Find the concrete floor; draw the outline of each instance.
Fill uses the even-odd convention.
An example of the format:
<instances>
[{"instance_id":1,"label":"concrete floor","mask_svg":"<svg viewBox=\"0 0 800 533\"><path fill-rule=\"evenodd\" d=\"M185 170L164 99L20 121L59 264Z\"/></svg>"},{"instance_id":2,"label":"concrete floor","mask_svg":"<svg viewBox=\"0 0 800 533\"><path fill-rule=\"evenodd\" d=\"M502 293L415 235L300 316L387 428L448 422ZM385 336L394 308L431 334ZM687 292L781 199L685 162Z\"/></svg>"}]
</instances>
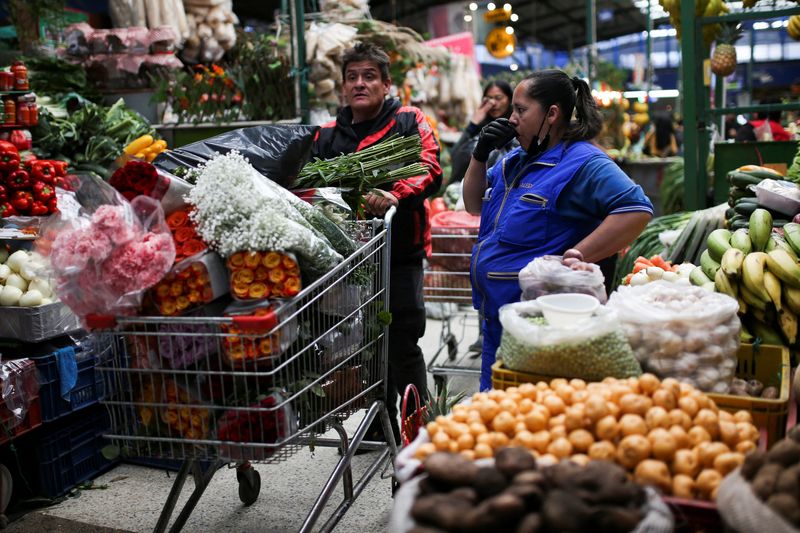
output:
<instances>
[{"instance_id":1,"label":"concrete floor","mask_svg":"<svg viewBox=\"0 0 800 533\"><path fill-rule=\"evenodd\" d=\"M238 497L235 470L224 468L217 472L183 530L193 532L220 531L282 533L298 530L340 457L335 449L318 447L314 452L304 449L286 461L276 465L256 465L263 483L258 501L250 507L244 507ZM80 532L103 533L152 531L172 484L174 473L132 465L121 465L96 479L95 486L106 488L80 491L79 497L69 498L55 506L31 512L9 525L8 532ZM376 475L366 487L336 528L336 532L385 532L392 504L390 480ZM474 312L460 312L449 320L450 330L458 342L459 355L455 363L448 361L446 351L437 358L434 365L441 370L454 364L460 366L479 365L479 360L464 356L466 348L477 339L477 317ZM431 360L442 344L441 335L444 321L429 319L425 336L420 343L427 360ZM450 382L450 393L461 391L471 394L477 389L478 376L458 376ZM353 474L355 481L372 461L373 453L354 457ZM343 494L339 485L317 524L321 525L342 500ZM187 499L194 485L190 477L184 488L179 505ZM351 433L362 419L358 413L345 423ZM429 388L433 391L433 381L429 375Z\"/></svg>"}]
</instances>

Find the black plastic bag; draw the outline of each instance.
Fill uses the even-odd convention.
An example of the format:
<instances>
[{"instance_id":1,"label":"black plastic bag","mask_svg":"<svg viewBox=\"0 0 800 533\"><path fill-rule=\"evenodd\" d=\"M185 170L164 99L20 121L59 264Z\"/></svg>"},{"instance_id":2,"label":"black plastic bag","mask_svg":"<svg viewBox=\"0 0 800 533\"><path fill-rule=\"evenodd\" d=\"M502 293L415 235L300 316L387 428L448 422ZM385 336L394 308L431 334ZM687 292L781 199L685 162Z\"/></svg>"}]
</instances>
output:
<instances>
[{"instance_id":1,"label":"black plastic bag","mask_svg":"<svg viewBox=\"0 0 800 533\"><path fill-rule=\"evenodd\" d=\"M223 154L236 150L249 159L251 165L259 172L280 185L288 188L300 170L310 159L312 143L319 126L288 124L271 124L238 129L228 132L169 151L161 153L152 163L156 166L173 174L176 167L194 168L212 158L218 153Z\"/></svg>"}]
</instances>

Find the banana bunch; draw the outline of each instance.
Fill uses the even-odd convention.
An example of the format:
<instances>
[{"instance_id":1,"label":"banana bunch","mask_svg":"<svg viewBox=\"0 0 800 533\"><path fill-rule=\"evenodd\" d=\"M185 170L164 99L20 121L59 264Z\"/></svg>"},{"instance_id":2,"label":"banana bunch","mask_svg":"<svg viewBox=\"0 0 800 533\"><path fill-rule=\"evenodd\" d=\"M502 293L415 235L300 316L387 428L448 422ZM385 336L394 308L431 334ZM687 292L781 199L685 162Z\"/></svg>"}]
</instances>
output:
<instances>
[{"instance_id":1,"label":"banana bunch","mask_svg":"<svg viewBox=\"0 0 800 533\"><path fill-rule=\"evenodd\" d=\"M742 320L742 341L751 343L754 337L759 337L767 344L795 345L798 340L798 314L800 310L800 264L797 259L800 252L800 224L788 223L783 227L784 237L772 231L772 216L767 210L755 209L749 217L748 227L738 229L732 232L726 229L716 229L707 238L707 248L701 256L700 266L689 276L692 283L709 288L712 283L715 290L737 299L740 307L739 313Z\"/></svg>"},{"instance_id":2,"label":"banana bunch","mask_svg":"<svg viewBox=\"0 0 800 533\"><path fill-rule=\"evenodd\" d=\"M794 15L789 18L787 29L787 31L790 37L795 40L800 41L800 15Z\"/></svg>"},{"instance_id":3,"label":"banana bunch","mask_svg":"<svg viewBox=\"0 0 800 533\"><path fill-rule=\"evenodd\" d=\"M729 208L725 213L725 227L732 231L749 228L749 218L756 209L763 208L758 202L753 187L759 184L763 179L784 179L779 173L771 169L754 165L746 165L729 172L726 177L730 185L728 201ZM770 212L773 216L773 227L779 228L788 222L781 213Z\"/></svg>"},{"instance_id":4,"label":"banana bunch","mask_svg":"<svg viewBox=\"0 0 800 533\"><path fill-rule=\"evenodd\" d=\"M703 16L708 17L720 15L731 12L725 0L695 0L695 16L699 17ZM668 12L671 25L677 30L677 38L681 39L681 17L680 8L681 0L659 0L659 4ZM710 46L714 41L721 30L720 24L714 24L712 25L704 25L702 30L704 42L706 46Z\"/></svg>"}]
</instances>

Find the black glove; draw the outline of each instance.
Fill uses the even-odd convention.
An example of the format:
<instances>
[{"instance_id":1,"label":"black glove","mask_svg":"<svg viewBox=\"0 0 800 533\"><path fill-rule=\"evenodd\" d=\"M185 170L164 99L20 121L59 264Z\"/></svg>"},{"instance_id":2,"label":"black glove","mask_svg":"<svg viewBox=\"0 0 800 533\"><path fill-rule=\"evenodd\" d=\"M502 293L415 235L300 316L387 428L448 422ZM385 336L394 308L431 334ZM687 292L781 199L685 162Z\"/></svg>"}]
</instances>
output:
<instances>
[{"instance_id":1,"label":"black glove","mask_svg":"<svg viewBox=\"0 0 800 533\"><path fill-rule=\"evenodd\" d=\"M481 132L476 146L472 154L473 158L482 163L487 161L491 152L496 149L503 147L517 135L515 128L511 125L508 119L500 118L484 126Z\"/></svg>"}]
</instances>

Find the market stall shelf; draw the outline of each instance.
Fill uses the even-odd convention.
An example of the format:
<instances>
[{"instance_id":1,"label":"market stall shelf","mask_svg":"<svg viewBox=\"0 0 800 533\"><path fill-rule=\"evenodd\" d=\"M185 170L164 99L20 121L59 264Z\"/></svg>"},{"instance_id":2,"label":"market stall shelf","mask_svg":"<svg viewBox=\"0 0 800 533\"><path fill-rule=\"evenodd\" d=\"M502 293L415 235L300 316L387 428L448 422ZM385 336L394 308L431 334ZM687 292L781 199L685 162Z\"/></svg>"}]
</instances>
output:
<instances>
[{"instance_id":1,"label":"market stall shelf","mask_svg":"<svg viewBox=\"0 0 800 533\"><path fill-rule=\"evenodd\" d=\"M313 529L340 479L346 497L320 530L332 530L372 477L391 466L396 444L363 441L370 423L379 416L386 436L391 436L388 415L383 402L388 361L385 328L388 318L389 227L393 211L382 221L363 222L370 236L353 255L289 300L274 300L269 308L260 308L258 313L213 317L92 317L89 322L101 337L112 337L113 358L97 369L103 374L107 389L114 391L104 401L111 418L111 431L106 435L124 454L184 461L155 529L165 532L187 476L191 473L195 480L195 490L169 529L177 532L184 526L218 467L226 463L236 463L240 498L247 506L257 499L261 478L250 462L275 463L284 461L305 445L338 447L342 456L304 522L301 532ZM327 295L350 285L361 285L363 296L358 306L331 312L330 305L321 305ZM355 483L349 464L358 447L379 450L365 474ZM192 359L178 358L163 367L151 364L151 353L186 348L184 341L191 341ZM352 436L348 436L341 422L363 408L367 412ZM340 436L330 440L320 435L331 428ZM233 351L244 356L233 365L227 355ZM353 323L361 323L360 335L350 332ZM271 355L250 358L246 355L255 351Z\"/></svg>"}]
</instances>

